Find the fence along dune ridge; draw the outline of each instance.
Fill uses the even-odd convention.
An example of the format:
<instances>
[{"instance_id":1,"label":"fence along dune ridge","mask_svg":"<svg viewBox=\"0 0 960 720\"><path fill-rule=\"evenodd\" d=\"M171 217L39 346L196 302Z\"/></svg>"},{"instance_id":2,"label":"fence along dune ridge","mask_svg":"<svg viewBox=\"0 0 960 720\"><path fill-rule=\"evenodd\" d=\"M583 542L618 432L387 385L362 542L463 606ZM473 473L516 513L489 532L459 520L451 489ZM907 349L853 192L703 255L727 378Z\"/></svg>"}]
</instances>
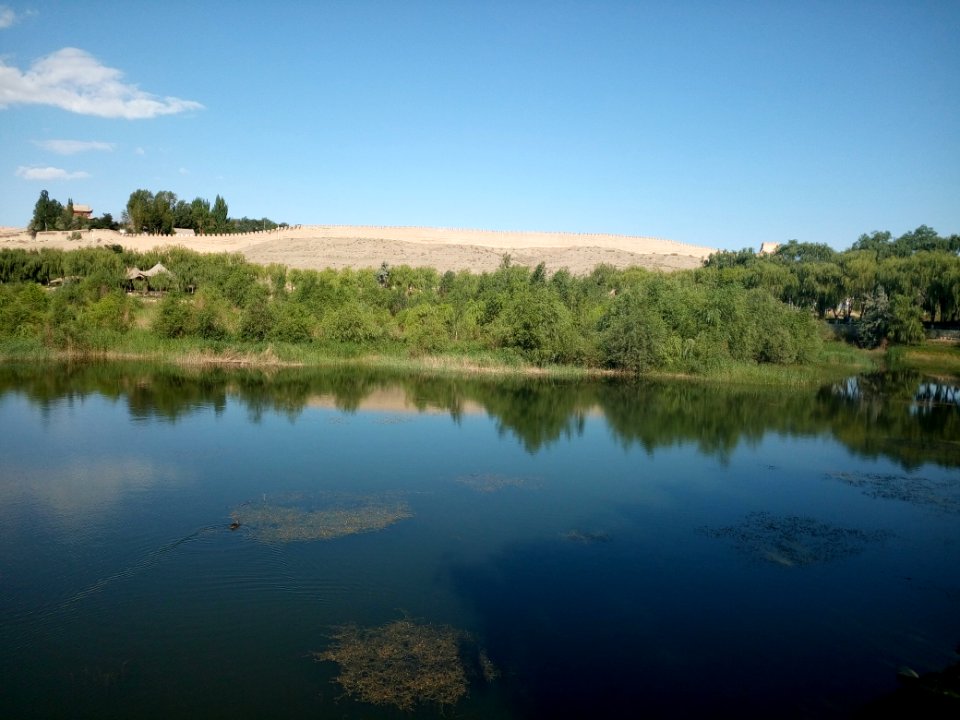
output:
<instances>
[{"instance_id":1,"label":"fence along dune ridge","mask_svg":"<svg viewBox=\"0 0 960 720\"><path fill-rule=\"evenodd\" d=\"M287 240L377 240L424 245L492 248L510 252L528 249L584 249L593 247L618 250L638 255L680 255L703 259L716 252L715 248L687 243L656 236L634 236L620 234L552 231L498 230L417 226L322 224L288 226L242 233L223 233L186 236L123 233L104 230L86 230L81 232L83 242L121 242L125 239L165 239L166 244L190 247L192 243L228 243L240 246ZM49 231L38 233L35 242L70 241L70 231ZM5 238L5 242L26 242L21 234L19 239Z\"/></svg>"}]
</instances>

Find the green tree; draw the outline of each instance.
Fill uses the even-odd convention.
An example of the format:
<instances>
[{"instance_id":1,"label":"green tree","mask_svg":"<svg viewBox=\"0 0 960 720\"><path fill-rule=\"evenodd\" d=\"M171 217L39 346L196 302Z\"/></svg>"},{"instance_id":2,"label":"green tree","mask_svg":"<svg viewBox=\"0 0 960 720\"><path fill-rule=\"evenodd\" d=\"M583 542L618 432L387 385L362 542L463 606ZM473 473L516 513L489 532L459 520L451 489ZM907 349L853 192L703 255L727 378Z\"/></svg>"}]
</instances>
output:
<instances>
[{"instance_id":1,"label":"green tree","mask_svg":"<svg viewBox=\"0 0 960 720\"><path fill-rule=\"evenodd\" d=\"M173 208L173 228L194 228L192 205L184 200L178 200Z\"/></svg>"},{"instance_id":2,"label":"green tree","mask_svg":"<svg viewBox=\"0 0 960 720\"><path fill-rule=\"evenodd\" d=\"M261 341L267 338L273 329L276 322L276 317L272 307L265 298L258 298L248 304L241 314L239 328L239 335L241 339L251 341Z\"/></svg>"},{"instance_id":3,"label":"green tree","mask_svg":"<svg viewBox=\"0 0 960 720\"><path fill-rule=\"evenodd\" d=\"M860 345L867 348L875 348L885 342L888 337L890 326L891 313L889 299L883 287L879 285L864 302L860 319L857 325L857 340Z\"/></svg>"},{"instance_id":4,"label":"green tree","mask_svg":"<svg viewBox=\"0 0 960 720\"><path fill-rule=\"evenodd\" d=\"M358 302L351 302L328 314L324 323L327 335L335 341L354 344L360 344L372 342L383 337L384 333L384 316L389 317L385 311L378 311Z\"/></svg>"},{"instance_id":5,"label":"green tree","mask_svg":"<svg viewBox=\"0 0 960 720\"><path fill-rule=\"evenodd\" d=\"M865 251L873 253L875 259L879 261L893 253L892 236L890 232L886 231L875 231L869 234L862 234L854 244L851 249L853 251Z\"/></svg>"},{"instance_id":6,"label":"green tree","mask_svg":"<svg viewBox=\"0 0 960 720\"><path fill-rule=\"evenodd\" d=\"M203 198L197 197L191 203L191 227L199 234L203 235L212 232L214 229L213 218L209 201Z\"/></svg>"},{"instance_id":7,"label":"green tree","mask_svg":"<svg viewBox=\"0 0 960 720\"><path fill-rule=\"evenodd\" d=\"M420 304L404 312L401 321L405 337L410 345L411 349L417 353L434 353L439 352L447 348L450 339L449 330L451 318L450 305Z\"/></svg>"},{"instance_id":8,"label":"green tree","mask_svg":"<svg viewBox=\"0 0 960 720\"><path fill-rule=\"evenodd\" d=\"M64 208L59 202L50 198L46 189L42 190L35 206L33 216L28 227L31 235L35 236L37 232L52 230L57 229L57 225L61 220Z\"/></svg>"},{"instance_id":9,"label":"green tree","mask_svg":"<svg viewBox=\"0 0 960 720\"><path fill-rule=\"evenodd\" d=\"M662 317L639 289L631 288L618 295L599 323L599 337L601 360L605 366L638 374L663 365L667 359L666 354L670 333Z\"/></svg>"},{"instance_id":10,"label":"green tree","mask_svg":"<svg viewBox=\"0 0 960 720\"><path fill-rule=\"evenodd\" d=\"M228 221L228 206L225 200L218 194L215 199L211 211L213 231L217 233L223 233L228 232L229 228Z\"/></svg>"},{"instance_id":11,"label":"green tree","mask_svg":"<svg viewBox=\"0 0 960 720\"><path fill-rule=\"evenodd\" d=\"M907 344L919 344L924 338L924 332L922 322L922 310L917 302L908 296L897 294L892 297L890 305L890 322L889 337L895 342Z\"/></svg>"},{"instance_id":12,"label":"green tree","mask_svg":"<svg viewBox=\"0 0 960 720\"><path fill-rule=\"evenodd\" d=\"M497 342L502 346L519 350L527 359L537 364L570 361L578 356L579 346L570 312L546 285L527 285L508 298L492 329Z\"/></svg>"},{"instance_id":13,"label":"green tree","mask_svg":"<svg viewBox=\"0 0 960 720\"><path fill-rule=\"evenodd\" d=\"M155 319L152 326L153 333L165 338L181 338L192 334L194 329L194 323L192 307L187 301L180 297L171 294L166 296L160 301Z\"/></svg>"},{"instance_id":14,"label":"green tree","mask_svg":"<svg viewBox=\"0 0 960 720\"><path fill-rule=\"evenodd\" d=\"M151 191L144 189L137 189L129 195L124 214L124 221L133 233L139 233L152 232L154 224L154 196Z\"/></svg>"},{"instance_id":15,"label":"green tree","mask_svg":"<svg viewBox=\"0 0 960 720\"><path fill-rule=\"evenodd\" d=\"M314 319L302 305L289 301L275 302L272 306L274 322L269 334L270 339L291 343L307 343L311 341L313 336Z\"/></svg>"}]
</instances>

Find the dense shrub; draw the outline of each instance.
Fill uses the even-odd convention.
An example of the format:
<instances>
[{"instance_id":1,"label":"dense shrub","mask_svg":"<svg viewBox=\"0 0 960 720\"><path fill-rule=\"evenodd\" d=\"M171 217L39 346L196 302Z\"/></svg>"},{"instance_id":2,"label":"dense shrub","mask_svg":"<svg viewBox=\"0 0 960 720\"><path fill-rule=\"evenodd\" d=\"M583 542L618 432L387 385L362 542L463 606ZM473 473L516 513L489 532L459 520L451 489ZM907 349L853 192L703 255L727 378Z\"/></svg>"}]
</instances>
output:
<instances>
[{"instance_id":1,"label":"dense shrub","mask_svg":"<svg viewBox=\"0 0 960 720\"><path fill-rule=\"evenodd\" d=\"M158 305L157 314L152 326L153 332L162 338L181 338L191 334L195 326L192 307L183 297L171 294L164 297Z\"/></svg>"}]
</instances>

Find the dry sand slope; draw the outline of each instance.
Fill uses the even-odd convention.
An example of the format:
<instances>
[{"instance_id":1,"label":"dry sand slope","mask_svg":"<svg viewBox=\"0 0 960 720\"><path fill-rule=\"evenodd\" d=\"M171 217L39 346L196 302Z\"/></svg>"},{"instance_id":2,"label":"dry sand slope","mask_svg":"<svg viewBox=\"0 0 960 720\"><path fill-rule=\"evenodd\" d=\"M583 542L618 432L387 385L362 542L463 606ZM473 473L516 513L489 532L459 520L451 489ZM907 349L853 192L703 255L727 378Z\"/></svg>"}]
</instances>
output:
<instances>
[{"instance_id":1,"label":"dry sand slope","mask_svg":"<svg viewBox=\"0 0 960 720\"><path fill-rule=\"evenodd\" d=\"M67 232L40 233L35 240L20 229L0 228L0 247L53 248L72 248L118 243L128 248L142 251L166 245L179 245L201 252L240 252L252 262L281 264L303 269L378 268L384 261L391 265L430 266L440 271L465 269L477 272L495 270L508 252L514 264L534 266L542 261L551 272L565 267L574 274L588 274L597 264L605 263L618 267L637 266L668 271L698 267L714 249L655 238L595 234L507 231L487 231L431 228L316 225L288 228L262 233L199 237L131 236L108 231L86 231L80 240L70 240Z\"/></svg>"}]
</instances>

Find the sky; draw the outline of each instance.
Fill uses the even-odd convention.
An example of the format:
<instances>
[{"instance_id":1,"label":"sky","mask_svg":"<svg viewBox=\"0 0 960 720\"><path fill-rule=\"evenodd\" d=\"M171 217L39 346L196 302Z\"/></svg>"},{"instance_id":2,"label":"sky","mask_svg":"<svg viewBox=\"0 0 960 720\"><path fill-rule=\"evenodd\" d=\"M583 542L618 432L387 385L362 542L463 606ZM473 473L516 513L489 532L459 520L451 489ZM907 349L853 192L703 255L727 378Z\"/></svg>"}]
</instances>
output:
<instances>
[{"instance_id":1,"label":"sky","mask_svg":"<svg viewBox=\"0 0 960 720\"><path fill-rule=\"evenodd\" d=\"M180 199L225 197L232 217L264 217L293 224L357 224L611 233L662 237L725 250L793 239L847 248L863 233L887 229L896 236L925 224L948 236L960 228L960 2L857 0L654 2L498 0L267 2L181 2L0 0L0 226L26 226L41 191L119 217L135 189L174 191Z\"/></svg>"}]
</instances>

